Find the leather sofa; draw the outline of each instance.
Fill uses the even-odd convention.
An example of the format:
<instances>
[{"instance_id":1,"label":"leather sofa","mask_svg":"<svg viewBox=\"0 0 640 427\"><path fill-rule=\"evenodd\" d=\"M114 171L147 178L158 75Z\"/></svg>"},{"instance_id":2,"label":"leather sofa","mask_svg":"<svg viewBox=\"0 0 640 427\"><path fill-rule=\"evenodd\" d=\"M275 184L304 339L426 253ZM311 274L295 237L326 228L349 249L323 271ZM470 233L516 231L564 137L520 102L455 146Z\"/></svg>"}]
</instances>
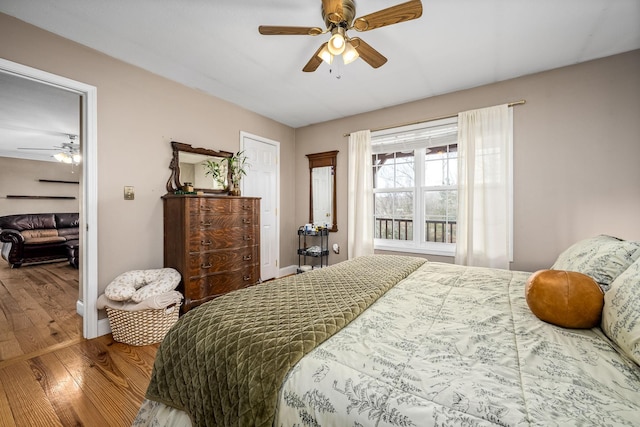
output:
<instances>
[{"instance_id":1,"label":"leather sofa","mask_svg":"<svg viewBox=\"0 0 640 427\"><path fill-rule=\"evenodd\" d=\"M24 264L56 261L67 258L73 266L77 268L77 260L79 233L79 213L39 213L37 214L21 214L4 216L0 217L0 241L2 245L1 253L3 258L8 261L12 268L17 268Z\"/></svg>"}]
</instances>

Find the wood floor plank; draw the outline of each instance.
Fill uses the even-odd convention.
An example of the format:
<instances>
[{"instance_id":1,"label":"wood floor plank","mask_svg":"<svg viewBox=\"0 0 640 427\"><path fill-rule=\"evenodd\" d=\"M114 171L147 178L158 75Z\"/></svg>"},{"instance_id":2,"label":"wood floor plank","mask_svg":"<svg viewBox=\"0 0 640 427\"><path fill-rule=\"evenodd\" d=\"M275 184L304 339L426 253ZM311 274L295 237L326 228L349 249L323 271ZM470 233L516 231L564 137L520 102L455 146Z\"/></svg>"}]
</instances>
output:
<instances>
[{"instance_id":1,"label":"wood floor plank","mask_svg":"<svg viewBox=\"0 0 640 427\"><path fill-rule=\"evenodd\" d=\"M135 384L128 377L114 362L107 346L102 338L86 341L55 353L61 362L74 378L82 378L82 391L93 403L104 418L108 421L108 425L121 426L131 425L143 398L143 394L147 384Z\"/></svg>"},{"instance_id":2,"label":"wood floor plank","mask_svg":"<svg viewBox=\"0 0 640 427\"><path fill-rule=\"evenodd\" d=\"M32 358L41 356L42 355L55 352L61 349L78 343L84 340L84 338L78 337L73 340L61 343L41 349L31 353L27 354L22 354L19 356L6 360L0 361L0 369L2 369L13 364L28 360Z\"/></svg>"},{"instance_id":3,"label":"wood floor plank","mask_svg":"<svg viewBox=\"0 0 640 427\"><path fill-rule=\"evenodd\" d=\"M16 335L16 338L24 354L28 354L48 347L68 341L71 338L65 337L66 339L59 340L59 334L57 331L50 329L47 325L41 326L40 325L20 330Z\"/></svg>"},{"instance_id":4,"label":"wood floor plank","mask_svg":"<svg viewBox=\"0 0 640 427\"><path fill-rule=\"evenodd\" d=\"M32 324L37 325L47 324L53 320L46 310L33 298L32 292L25 289L21 289L11 292L18 306L29 318Z\"/></svg>"},{"instance_id":5,"label":"wood floor plank","mask_svg":"<svg viewBox=\"0 0 640 427\"><path fill-rule=\"evenodd\" d=\"M28 362L20 362L4 369L0 370L0 382L2 383L14 421L17 426L62 426L62 424L57 416L53 407L37 381L34 373L30 368Z\"/></svg>"},{"instance_id":6,"label":"wood floor plank","mask_svg":"<svg viewBox=\"0 0 640 427\"><path fill-rule=\"evenodd\" d=\"M24 354L15 334L13 331L9 331L5 332L0 332L0 362L15 358L20 356Z\"/></svg>"},{"instance_id":7,"label":"wood floor plank","mask_svg":"<svg viewBox=\"0 0 640 427\"><path fill-rule=\"evenodd\" d=\"M7 427L15 427L16 425L14 421L13 415L8 399L7 395L2 382L0 380L0 426Z\"/></svg>"},{"instance_id":8,"label":"wood floor plank","mask_svg":"<svg viewBox=\"0 0 640 427\"><path fill-rule=\"evenodd\" d=\"M36 378L55 411L62 424L66 426L105 426L109 423L100 413L83 391L77 380L70 374L54 354L49 353L32 359L29 362L32 371L37 373Z\"/></svg>"},{"instance_id":9,"label":"wood floor plank","mask_svg":"<svg viewBox=\"0 0 640 427\"><path fill-rule=\"evenodd\" d=\"M24 290L21 290L16 293L16 300L19 306L28 317L33 325L40 330L41 336L47 337L46 344L49 344L51 341L60 342L74 338L61 328L61 327L51 315L51 312L46 310L52 308L41 301L36 301L33 296ZM76 316L75 311L70 315Z\"/></svg>"},{"instance_id":10,"label":"wood floor plank","mask_svg":"<svg viewBox=\"0 0 640 427\"><path fill-rule=\"evenodd\" d=\"M15 284L10 279L9 281L5 280L0 287L0 307L7 321L7 325L11 330L16 331L33 326L30 320L24 311L20 309L15 299L9 290L12 289Z\"/></svg>"},{"instance_id":11,"label":"wood floor plank","mask_svg":"<svg viewBox=\"0 0 640 427\"><path fill-rule=\"evenodd\" d=\"M79 294L77 278L74 281L72 276L64 277L51 273L46 266L35 268L25 271L24 283L30 286L30 292L47 311L52 312L69 312L68 308L74 306ZM77 276L77 272L74 271Z\"/></svg>"},{"instance_id":12,"label":"wood floor plank","mask_svg":"<svg viewBox=\"0 0 640 427\"><path fill-rule=\"evenodd\" d=\"M144 396L150 379L150 373L153 367L153 363L158 346L132 346L112 341L111 347L115 347L116 351L111 352L114 363L127 377L141 396Z\"/></svg>"}]
</instances>

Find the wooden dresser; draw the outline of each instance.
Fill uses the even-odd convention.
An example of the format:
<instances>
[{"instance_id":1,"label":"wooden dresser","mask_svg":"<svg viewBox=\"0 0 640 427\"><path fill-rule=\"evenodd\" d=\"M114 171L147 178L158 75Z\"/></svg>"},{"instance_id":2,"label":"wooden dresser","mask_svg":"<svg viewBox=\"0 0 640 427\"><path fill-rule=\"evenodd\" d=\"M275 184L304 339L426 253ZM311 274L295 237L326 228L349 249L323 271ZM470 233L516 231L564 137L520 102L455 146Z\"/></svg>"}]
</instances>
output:
<instances>
[{"instance_id":1,"label":"wooden dresser","mask_svg":"<svg viewBox=\"0 0 640 427\"><path fill-rule=\"evenodd\" d=\"M180 195L168 194L163 196L164 210L164 266L174 268L182 274L181 290L185 297L183 312L231 291L260 283L260 198L205 195Z\"/></svg>"}]
</instances>

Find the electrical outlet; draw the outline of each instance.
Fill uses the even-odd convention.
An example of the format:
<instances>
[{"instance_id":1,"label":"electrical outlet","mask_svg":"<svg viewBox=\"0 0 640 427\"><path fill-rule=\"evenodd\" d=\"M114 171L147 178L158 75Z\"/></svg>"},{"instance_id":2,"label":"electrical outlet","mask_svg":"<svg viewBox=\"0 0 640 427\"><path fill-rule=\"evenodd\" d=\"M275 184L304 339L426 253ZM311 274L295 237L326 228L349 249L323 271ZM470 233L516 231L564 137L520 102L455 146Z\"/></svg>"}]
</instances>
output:
<instances>
[{"instance_id":1,"label":"electrical outlet","mask_svg":"<svg viewBox=\"0 0 640 427\"><path fill-rule=\"evenodd\" d=\"M125 186L124 189L124 199L127 200L134 200L135 195L134 188L133 186Z\"/></svg>"}]
</instances>

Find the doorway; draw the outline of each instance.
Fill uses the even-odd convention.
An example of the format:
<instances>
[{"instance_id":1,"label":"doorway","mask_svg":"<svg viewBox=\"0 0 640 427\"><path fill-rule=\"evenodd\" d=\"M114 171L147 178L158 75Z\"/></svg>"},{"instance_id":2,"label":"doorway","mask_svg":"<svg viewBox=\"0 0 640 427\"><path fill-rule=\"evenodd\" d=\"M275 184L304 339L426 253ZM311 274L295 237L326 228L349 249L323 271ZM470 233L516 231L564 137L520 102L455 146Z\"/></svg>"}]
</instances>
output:
<instances>
[{"instance_id":1,"label":"doorway","mask_svg":"<svg viewBox=\"0 0 640 427\"><path fill-rule=\"evenodd\" d=\"M98 196L97 189L97 89L93 86L0 58L0 73L6 73L65 90L78 94L81 100L80 110L81 120L80 129L82 165L81 170L80 199L80 237L81 247L79 271L80 290L76 304L76 310L82 317L82 329L84 338L94 338L98 336L98 314L96 306L98 288L97 283L97 204Z\"/></svg>"},{"instance_id":2,"label":"doorway","mask_svg":"<svg viewBox=\"0 0 640 427\"><path fill-rule=\"evenodd\" d=\"M268 280L279 276L279 219L278 215L280 196L280 178L279 165L280 143L278 142L247 133L240 132L240 146L245 155L250 166L245 177L241 181L241 190L243 195L261 198L260 208L261 236L261 280Z\"/></svg>"}]
</instances>

